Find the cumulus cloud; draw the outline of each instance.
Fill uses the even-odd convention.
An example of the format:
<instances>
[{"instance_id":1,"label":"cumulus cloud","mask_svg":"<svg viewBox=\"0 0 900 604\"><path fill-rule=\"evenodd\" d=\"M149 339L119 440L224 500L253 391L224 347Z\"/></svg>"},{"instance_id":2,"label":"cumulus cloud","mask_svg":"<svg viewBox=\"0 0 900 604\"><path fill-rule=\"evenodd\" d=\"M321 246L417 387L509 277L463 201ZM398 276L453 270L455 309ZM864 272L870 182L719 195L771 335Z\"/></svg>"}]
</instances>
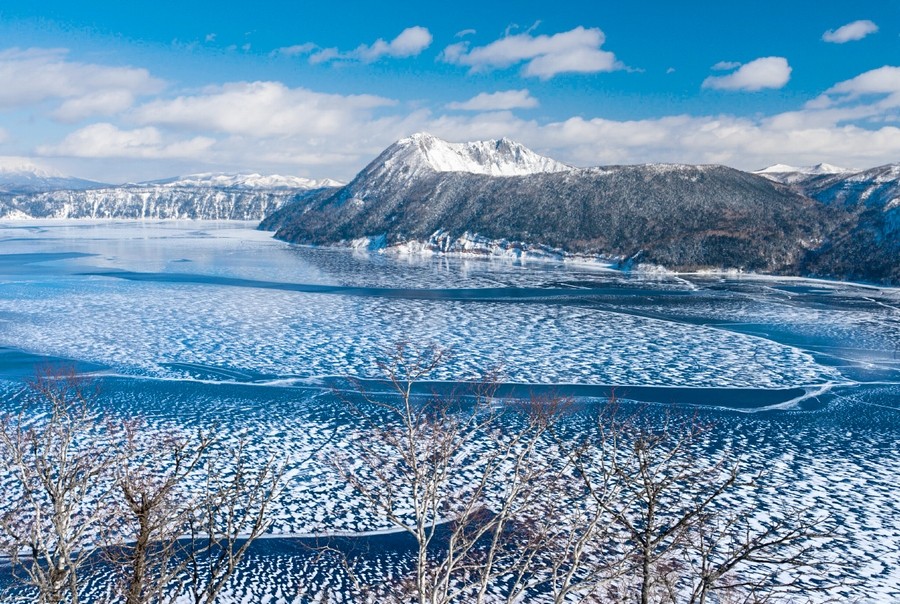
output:
<instances>
[{"instance_id":1,"label":"cumulus cloud","mask_svg":"<svg viewBox=\"0 0 900 604\"><path fill-rule=\"evenodd\" d=\"M846 98L857 98L862 95L871 94L895 94L900 93L900 67L894 66L884 66L879 68L865 72L853 78L837 83L826 91L826 95L842 95Z\"/></svg>"},{"instance_id":2,"label":"cumulus cloud","mask_svg":"<svg viewBox=\"0 0 900 604\"><path fill-rule=\"evenodd\" d=\"M825 162L856 168L887 163L900 157L900 66L884 66L834 84L798 110L763 116L741 117L730 115L673 115L637 120L616 120L597 115L550 121L519 116L513 111L538 104L527 89L483 93L445 107L461 111L428 111L379 96L326 94L303 88L292 88L280 82L234 82L147 102L123 113L118 124L105 121L75 130L54 145L39 147L40 155L114 170L123 165L165 166L162 176L178 167L205 164L211 169L246 169L348 179L390 143L415 131L428 131L452 141L510 137L561 161L581 166L647 162L721 163L747 169L779 162L801 165ZM113 173L98 178L111 181Z\"/></svg>"},{"instance_id":3,"label":"cumulus cloud","mask_svg":"<svg viewBox=\"0 0 900 604\"><path fill-rule=\"evenodd\" d=\"M835 84L818 97L806 103L803 115L827 116L834 121L849 122L863 120L871 122L889 122L900 123L900 66L884 66L863 73L853 78Z\"/></svg>"},{"instance_id":4,"label":"cumulus cloud","mask_svg":"<svg viewBox=\"0 0 900 604\"><path fill-rule=\"evenodd\" d=\"M733 72L727 75L706 77L701 87L724 90L758 91L764 89L781 89L789 80L792 69L784 57L763 57L742 65Z\"/></svg>"},{"instance_id":5,"label":"cumulus cloud","mask_svg":"<svg viewBox=\"0 0 900 604\"><path fill-rule=\"evenodd\" d=\"M416 56L429 47L433 39L432 35L426 27L415 26L404 29L397 37L389 41L380 38L370 45L363 44L351 51L342 52L335 48L325 48L312 53L309 59L311 63L320 63L338 60L352 60L370 63L385 57L402 58ZM308 45L300 45L292 48L303 48Z\"/></svg>"},{"instance_id":6,"label":"cumulus cloud","mask_svg":"<svg viewBox=\"0 0 900 604\"><path fill-rule=\"evenodd\" d=\"M615 71L626 68L611 52L600 49L605 41L605 35L599 28L585 28L580 26L569 31L551 35L533 35L530 31L515 35L507 35L485 46L471 47L469 42L461 42L447 46L441 54L441 59L447 63L468 66L472 73L524 64L523 75L548 79L562 73L591 73Z\"/></svg>"},{"instance_id":7,"label":"cumulus cloud","mask_svg":"<svg viewBox=\"0 0 900 604\"><path fill-rule=\"evenodd\" d=\"M76 121L87 117L119 113L133 105L137 97L160 92L164 85L162 81L152 77L147 70L142 68L109 66L68 60L66 49L14 49L0 51L0 108L11 108L29 106L46 101L62 101L61 105L53 112L53 116L62 121Z\"/></svg>"},{"instance_id":8,"label":"cumulus cloud","mask_svg":"<svg viewBox=\"0 0 900 604\"><path fill-rule=\"evenodd\" d=\"M123 130L110 123L96 123L77 130L69 134L58 144L38 147L38 154L48 156L62 156L86 158L130 158L159 159L178 158L193 159L201 156L211 148L216 141L212 138L200 136L187 140L165 141L162 133L157 128L149 127L127 130Z\"/></svg>"},{"instance_id":9,"label":"cumulus cloud","mask_svg":"<svg viewBox=\"0 0 900 604\"><path fill-rule=\"evenodd\" d=\"M452 102L447 105L447 109L473 111L490 111L537 107L539 103L530 93L527 89L494 92L496 93L481 93L464 102Z\"/></svg>"},{"instance_id":10,"label":"cumulus cloud","mask_svg":"<svg viewBox=\"0 0 900 604\"><path fill-rule=\"evenodd\" d=\"M325 136L352 129L371 117L374 109L395 105L395 101L374 95L343 95L319 93L303 88L290 88L279 82L261 81L232 83L206 89L196 94L180 96L173 99L158 100L136 107L131 117L140 124L171 127L181 129L243 135L257 138L269 136Z\"/></svg>"},{"instance_id":11,"label":"cumulus cloud","mask_svg":"<svg viewBox=\"0 0 900 604\"><path fill-rule=\"evenodd\" d=\"M867 36L878 31L878 26L870 20L858 20L840 27L835 30L829 30L823 33L822 40L826 42L841 44L851 41L861 40Z\"/></svg>"}]
</instances>

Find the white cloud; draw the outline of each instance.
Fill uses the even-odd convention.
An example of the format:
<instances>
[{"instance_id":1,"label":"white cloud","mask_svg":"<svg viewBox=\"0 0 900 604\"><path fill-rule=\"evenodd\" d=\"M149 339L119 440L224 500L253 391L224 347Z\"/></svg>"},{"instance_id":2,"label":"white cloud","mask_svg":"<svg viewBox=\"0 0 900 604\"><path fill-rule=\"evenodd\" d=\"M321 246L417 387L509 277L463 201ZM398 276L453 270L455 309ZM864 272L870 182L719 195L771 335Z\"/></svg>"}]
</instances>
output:
<instances>
[{"instance_id":1,"label":"white cloud","mask_svg":"<svg viewBox=\"0 0 900 604\"><path fill-rule=\"evenodd\" d=\"M57 144L38 147L38 154L48 156L60 156L90 158L134 158L155 159L178 158L194 159L203 155L214 145L215 139L200 136L187 140L165 141L162 133L157 128L149 127L123 131L111 123L96 123L74 131Z\"/></svg>"},{"instance_id":2,"label":"white cloud","mask_svg":"<svg viewBox=\"0 0 900 604\"><path fill-rule=\"evenodd\" d=\"M305 43L301 44L283 47L277 49L271 53L273 56L278 55L286 56L290 57L309 54L318 48L312 43Z\"/></svg>"},{"instance_id":3,"label":"white cloud","mask_svg":"<svg viewBox=\"0 0 900 604\"><path fill-rule=\"evenodd\" d=\"M468 28L470 29L464 29L458 32L453 36L459 38L460 38L475 34L478 32L474 29Z\"/></svg>"},{"instance_id":4,"label":"white cloud","mask_svg":"<svg viewBox=\"0 0 900 604\"><path fill-rule=\"evenodd\" d=\"M132 105L137 97L159 92L164 87L162 81L152 77L146 69L129 67L120 67L70 61L65 49L13 49L0 51L0 108L24 107L51 100L64 101L53 114L58 120L73 121L97 115L110 115L123 111Z\"/></svg>"},{"instance_id":5,"label":"white cloud","mask_svg":"<svg viewBox=\"0 0 900 604\"><path fill-rule=\"evenodd\" d=\"M865 72L853 78L836 84L825 92L829 95L843 95L850 98L857 98L862 95L869 94L883 94L900 93L900 66L884 66L879 68Z\"/></svg>"},{"instance_id":6,"label":"white cloud","mask_svg":"<svg viewBox=\"0 0 900 604\"><path fill-rule=\"evenodd\" d=\"M855 41L860 40L873 33L877 32L879 28L875 23L869 20L858 20L840 27L835 30L827 30L822 36L822 40L826 42L841 44L851 41Z\"/></svg>"},{"instance_id":7,"label":"white cloud","mask_svg":"<svg viewBox=\"0 0 900 604\"><path fill-rule=\"evenodd\" d=\"M452 102L447 105L447 109L474 111L490 111L537 107L539 103L535 98L531 96L527 89L500 91L493 93L481 93L464 102Z\"/></svg>"},{"instance_id":8,"label":"white cloud","mask_svg":"<svg viewBox=\"0 0 900 604\"><path fill-rule=\"evenodd\" d=\"M756 91L764 89L781 89L789 80L792 69L784 57L763 57L742 65L735 72L722 76L710 76L704 80L702 87L723 90L733 90Z\"/></svg>"},{"instance_id":9,"label":"white cloud","mask_svg":"<svg viewBox=\"0 0 900 604\"><path fill-rule=\"evenodd\" d=\"M120 113L133 105L135 99L133 94L125 90L101 90L79 97L68 99L52 112L52 117L65 122L74 122L87 117L101 115L109 116Z\"/></svg>"},{"instance_id":10,"label":"white cloud","mask_svg":"<svg viewBox=\"0 0 900 604\"><path fill-rule=\"evenodd\" d=\"M716 70L730 70L735 69L741 66L741 62L721 61L712 66L711 69Z\"/></svg>"},{"instance_id":11,"label":"white cloud","mask_svg":"<svg viewBox=\"0 0 900 604\"><path fill-rule=\"evenodd\" d=\"M855 77L835 84L818 97L806 103L802 115L810 115L825 116L832 121L844 123L867 121L873 123L883 122L900 124L900 66L884 66L863 73Z\"/></svg>"},{"instance_id":12,"label":"white cloud","mask_svg":"<svg viewBox=\"0 0 900 604\"><path fill-rule=\"evenodd\" d=\"M539 133L545 144L559 148L562 159L581 164L647 162L721 163L746 168L760 167L788 159L791 163L808 164L826 161L839 164L864 166L880 163L900 152L900 127L885 127L875 130L849 125L807 126L800 124L794 127L777 119L755 120L730 116L691 116L681 115L647 120L627 121L575 118L545 126Z\"/></svg>"},{"instance_id":13,"label":"white cloud","mask_svg":"<svg viewBox=\"0 0 900 604\"><path fill-rule=\"evenodd\" d=\"M309 59L312 64L338 60L355 60L370 63L378 60L384 57L401 58L416 56L429 47L433 39L432 35L428 29L420 26L405 28L397 37L390 41L379 39L370 45L361 45L352 51L342 52L335 48L326 48L312 54ZM299 45L303 47L307 45Z\"/></svg>"},{"instance_id":14,"label":"white cloud","mask_svg":"<svg viewBox=\"0 0 900 604\"><path fill-rule=\"evenodd\" d=\"M215 33L208 33L210 34L206 34L205 39L204 37L205 42L210 43L214 42L216 40L217 34Z\"/></svg>"},{"instance_id":15,"label":"white cloud","mask_svg":"<svg viewBox=\"0 0 900 604\"><path fill-rule=\"evenodd\" d=\"M468 42L460 42L446 47L440 57L446 62L470 67L471 73L508 67L524 63L523 75L547 79L562 73L592 73L613 71L626 68L611 52L600 49L605 41L605 34L598 28L585 28L580 26L569 31L551 35L533 35L529 32L516 35L508 35L484 46L471 48Z\"/></svg>"},{"instance_id":16,"label":"white cloud","mask_svg":"<svg viewBox=\"0 0 900 604\"><path fill-rule=\"evenodd\" d=\"M467 112L418 110L388 98L371 95L338 95L291 87L279 82L235 82L143 104L121 115L124 124L100 123L76 130L56 144L39 147L38 152L59 162L82 162L101 180L114 180L116 170L146 170L144 178L159 177L204 165L210 170L255 170L349 179L388 144L415 131L428 131L453 141L510 137L561 161L578 165L655 162L718 163L749 169L779 162L800 165L823 162L853 167L864 167L896 161L900 154L900 67L885 66L832 85L818 98L796 110L767 116L741 117L730 115L672 115L640 120L614 120L598 115L549 121L522 118L510 110L537 103L526 89L484 93L450 106Z\"/></svg>"},{"instance_id":17,"label":"white cloud","mask_svg":"<svg viewBox=\"0 0 900 604\"><path fill-rule=\"evenodd\" d=\"M253 138L303 136L326 136L362 127L362 123L372 118L372 110L393 105L396 101L373 95L343 95L319 93L303 88L290 88L279 82L237 82L207 89L197 94L180 96L169 100L157 100L138 107L132 112L132 118L140 124L170 127L201 132L209 131L246 136Z\"/></svg>"}]
</instances>

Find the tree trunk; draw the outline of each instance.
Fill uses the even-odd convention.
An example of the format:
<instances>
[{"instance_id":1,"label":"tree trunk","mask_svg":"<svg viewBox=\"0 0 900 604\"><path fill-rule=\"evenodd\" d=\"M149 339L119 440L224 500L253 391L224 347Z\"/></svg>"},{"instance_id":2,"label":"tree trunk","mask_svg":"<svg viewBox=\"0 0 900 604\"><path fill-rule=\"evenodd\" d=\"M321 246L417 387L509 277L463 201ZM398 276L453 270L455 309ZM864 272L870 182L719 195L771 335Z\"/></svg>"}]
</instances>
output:
<instances>
[{"instance_id":1,"label":"tree trunk","mask_svg":"<svg viewBox=\"0 0 900 604\"><path fill-rule=\"evenodd\" d=\"M126 597L126 604L143 604L143 589L146 578L146 565L148 550L150 543L150 537L147 516L142 511L139 515L139 533L133 549L132 560L132 573L130 583L127 590Z\"/></svg>"}]
</instances>

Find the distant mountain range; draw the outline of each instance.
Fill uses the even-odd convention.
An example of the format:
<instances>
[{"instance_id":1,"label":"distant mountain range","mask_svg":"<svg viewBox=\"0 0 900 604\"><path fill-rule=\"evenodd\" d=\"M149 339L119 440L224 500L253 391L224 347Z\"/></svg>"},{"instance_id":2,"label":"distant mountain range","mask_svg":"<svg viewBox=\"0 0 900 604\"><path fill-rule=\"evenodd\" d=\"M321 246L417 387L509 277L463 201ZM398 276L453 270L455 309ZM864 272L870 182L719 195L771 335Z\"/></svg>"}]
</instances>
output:
<instances>
[{"instance_id":1,"label":"distant mountain range","mask_svg":"<svg viewBox=\"0 0 900 604\"><path fill-rule=\"evenodd\" d=\"M297 201L312 192L341 185L336 181L274 175L204 173L142 183L112 185L63 176L26 162L0 162L0 218L83 218L260 220L288 203Z\"/></svg>"}]
</instances>

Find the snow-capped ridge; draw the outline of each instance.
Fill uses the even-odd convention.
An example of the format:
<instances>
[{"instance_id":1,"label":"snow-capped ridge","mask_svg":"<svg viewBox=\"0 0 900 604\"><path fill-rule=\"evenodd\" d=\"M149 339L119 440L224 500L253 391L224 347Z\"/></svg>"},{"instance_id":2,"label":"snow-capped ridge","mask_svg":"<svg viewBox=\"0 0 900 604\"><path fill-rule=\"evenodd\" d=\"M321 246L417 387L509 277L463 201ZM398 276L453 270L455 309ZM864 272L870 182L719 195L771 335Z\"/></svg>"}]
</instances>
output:
<instances>
[{"instance_id":1,"label":"snow-capped ridge","mask_svg":"<svg viewBox=\"0 0 900 604\"><path fill-rule=\"evenodd\" d=\"M777 164L753 172L755 174L786 185L799 185L821 177L836 177L850 175L856 171L824 163L820 163L813 166L797 167L781 164Z\"/></svg>"},{"instance_id":2,"label":"snow-capped ridge","mask_svg":"<svg viewBox=\"0 0 900 604\"><path fill-rule=\"evenodd\" d=\"M65 189L82 190L102 186L102 183L91 181L65 175L57 170L38 163L26 157L10 156L0 156L0 192L31 192L61 190Z\"/></svg>"},{"instance_id":3,"label":"snow-capped ridge","mask_svg":"<svg viewBox=\"0 0 900 604\"><path fill-rule=\"evenodd\" d=\"M841 174L854 171L853 170L840 167L825 163L820 163L806 170L811 174Z\"/></svg>"},{"instance_id":4,"label":"snow-capped ridge","mask_svg":"<svg viewBox=\"0 0 900 604\"><path fill-rule=\"evenodd\" d=\"M39 178L67 178L64 174L50 167L38 164L29 158L16 156L0 156L0 175L6 176L11 175L28 175Z\"/></svg>"},{"instance_id":5,"label":"snow-capped ridge","mask_svg":"<svg viewBox=\"0 0 900 604\"><path fill-rule=\"evenodd\" d=\"M342 186L343 183L330 179L323 179L319 180L293 176L279 175L264 175L257 173L199 173L140 183L139 186L186 187L230 188L247 189L312 189Z\"/></svg>"},{"instance_id":6,"label":"snow-capped ridge","mask_svg":"<svg viewBox=\"0 0 900 604\"><path fill-rule=\"evenodd\" d=\"M796 167L789 165L779 163L754 171L755 174L775 174L792 173L801 172L803 168Z\"/></svg>"},{"instance_id":7,"label":"snow-capped ridge","mask_svg":"<svg viewBox=\"0 0 900 604\"><path fill-rule=\"evenodd\" d=\"M68 178L40 178L27 173L14 173L9 180L0 172L0 217L13 218L169 219L252 220L260 220L304 195L313 195L323 188L341 186L338 182L328 179L319 180L279 175L204 173L147 182L110 185Z\"/></svg>"},{"instance_id":8,"label":"snow-capped ridge","mask_svg":"<svg viewBox=\"0 0 900 604\"><path fill-rule=\"evenodd\" d=\"M415 172L423 168L439 172L462 172L498 176L513 176L570 171L572 167L534 152L521 144L506 138L491 140L461 143L450 143L427 133L417 133L397 141L382 154L382 161L386 170L400 165Z\"/></svg>"},{"instance_id":9,"label":"snow-capped ridge","mask_svg":"<svg viewBox=\"0 0 900 604\"><path fill-rule=\"evenodd\" d=\"M775 164L753 172L759 175L775 174L782 175L787 174L810 175L841 174L853 172L854 170L848 169L825 163L820 163L813 166L797 167L784 164Z\"/></svg>"}]
</instances>

